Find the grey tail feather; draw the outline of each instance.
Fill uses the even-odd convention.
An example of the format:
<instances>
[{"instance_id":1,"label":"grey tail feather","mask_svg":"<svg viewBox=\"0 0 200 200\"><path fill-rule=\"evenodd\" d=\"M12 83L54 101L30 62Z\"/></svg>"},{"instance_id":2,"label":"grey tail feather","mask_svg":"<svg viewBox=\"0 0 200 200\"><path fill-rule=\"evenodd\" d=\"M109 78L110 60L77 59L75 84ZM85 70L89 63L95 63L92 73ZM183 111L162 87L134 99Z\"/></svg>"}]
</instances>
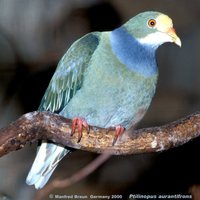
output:
<instances>
[{"instance_id":1,"label":"grey tail feather","mask_svg":"<svg viewBox=\"0 0 200 200\"><path fill-rule=\"evenodd\" d=\"M63 147L50 143L43 142L37 153L36 157L29 173L27 177L26 182L29 185L35 185L35 188L38 189L42 188L47 182L61 159L67 154L71 152L71 151Z\"/></svg>"}]
</instances>

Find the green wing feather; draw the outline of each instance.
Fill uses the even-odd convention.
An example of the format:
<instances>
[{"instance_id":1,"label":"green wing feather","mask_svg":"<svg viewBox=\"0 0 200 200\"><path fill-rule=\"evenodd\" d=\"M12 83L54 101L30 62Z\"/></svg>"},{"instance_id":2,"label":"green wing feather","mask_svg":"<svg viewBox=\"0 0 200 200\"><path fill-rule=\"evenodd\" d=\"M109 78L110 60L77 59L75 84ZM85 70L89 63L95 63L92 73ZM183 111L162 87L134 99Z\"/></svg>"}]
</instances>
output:
<instances>
[{"instance_id":1,"label":"green wing feather","mask_svg":"<svg viewBox=\"0 0 200 200\"><path fill-rule=\"evenodd\" d=\"M95 33L90 33L84 36L72 44L72 45L62 58L58 64L56 71L52 78L43 98L39 107L39 110L43 111L44 110L53 112L57 112L61 111L64 107L81 87L82 85L85 70L87 67L91 58L99 43L100 37L100 32L93 32Z\"/></svg>"}]
</instances>

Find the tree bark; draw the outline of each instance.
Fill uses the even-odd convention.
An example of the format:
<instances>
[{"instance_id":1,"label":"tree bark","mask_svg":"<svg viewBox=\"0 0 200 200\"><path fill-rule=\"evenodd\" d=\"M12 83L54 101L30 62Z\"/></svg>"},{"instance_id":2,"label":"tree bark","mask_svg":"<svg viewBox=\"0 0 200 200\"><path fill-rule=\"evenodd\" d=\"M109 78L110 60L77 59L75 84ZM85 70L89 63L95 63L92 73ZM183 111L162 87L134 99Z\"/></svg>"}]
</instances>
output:
<instances>
[{"instance_id":1,"label":"tree bark","mask_svg":"<svg viewBox=\"0 0 200 200\"><path fill-rule=\"evenodd\" d=\"M106 129L95 127L90 127L90 131L89 135L84 129L83 134L80 142L77 142L78 138L78 132L71 136L71 120L65 118L56 114L45 112L40 112L36 111L25 114L14 122L8 125L7 127L0 129L0 157L10 152L23 148L27 142L34 142L42 139L45 140L47 139L63 146L67 146L76 149L99 153L106 153L114 155L136 154L150 152L157 152L181 145L200 135L200 111L171 123L158 127L147 128L130 131L126 131L117 141L114 146L112 145L115 134L114 129Z\"/></svg>"}]
</instances>

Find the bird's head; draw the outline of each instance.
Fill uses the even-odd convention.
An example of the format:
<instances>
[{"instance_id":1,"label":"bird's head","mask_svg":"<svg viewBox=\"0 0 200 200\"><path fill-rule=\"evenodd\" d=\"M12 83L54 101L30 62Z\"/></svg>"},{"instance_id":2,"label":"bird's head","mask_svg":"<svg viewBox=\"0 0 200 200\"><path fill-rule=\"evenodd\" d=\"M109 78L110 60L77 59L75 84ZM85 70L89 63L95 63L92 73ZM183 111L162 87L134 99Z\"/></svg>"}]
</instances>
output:
<instances>
[{"instance_id":1,"label":"bird's head","mask_svg":"<svg viewBox=\"0 0 200 200\"><path fill-rule=\"evenodd\" d=\"M156 47L160 46L162 44L168 42L172 42L176 44L181 47L181 41L179 37L177 35L174 28L173 27L173 23L171 19L166 15L159 12L151 11L146 11L148 12L144 12L137 15L131 19L124 25L127 30L132 35L140 42L146 45L150 45Z\"/></svg>"}]
</instances>

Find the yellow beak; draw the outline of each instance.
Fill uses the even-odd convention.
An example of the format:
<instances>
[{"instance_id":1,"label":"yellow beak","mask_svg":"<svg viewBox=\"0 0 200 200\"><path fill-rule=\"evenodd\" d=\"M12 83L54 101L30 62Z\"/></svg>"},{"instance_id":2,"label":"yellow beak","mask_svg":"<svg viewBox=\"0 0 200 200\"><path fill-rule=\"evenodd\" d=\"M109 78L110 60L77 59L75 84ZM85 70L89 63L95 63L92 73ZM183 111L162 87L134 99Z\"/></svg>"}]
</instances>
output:
<instances>
[{"instance_id":1,"label":"yellow beak","mask_svg":"<svg viewBox=\"0 0 200 200\"><path fill-rule=\"evenodd\" d=\"M175 30L172 26L167 32L167 33L172 39L172 41L180 47L181 47L182 44L180 39L177 35Z\"/></svg>"}]
</instances>

